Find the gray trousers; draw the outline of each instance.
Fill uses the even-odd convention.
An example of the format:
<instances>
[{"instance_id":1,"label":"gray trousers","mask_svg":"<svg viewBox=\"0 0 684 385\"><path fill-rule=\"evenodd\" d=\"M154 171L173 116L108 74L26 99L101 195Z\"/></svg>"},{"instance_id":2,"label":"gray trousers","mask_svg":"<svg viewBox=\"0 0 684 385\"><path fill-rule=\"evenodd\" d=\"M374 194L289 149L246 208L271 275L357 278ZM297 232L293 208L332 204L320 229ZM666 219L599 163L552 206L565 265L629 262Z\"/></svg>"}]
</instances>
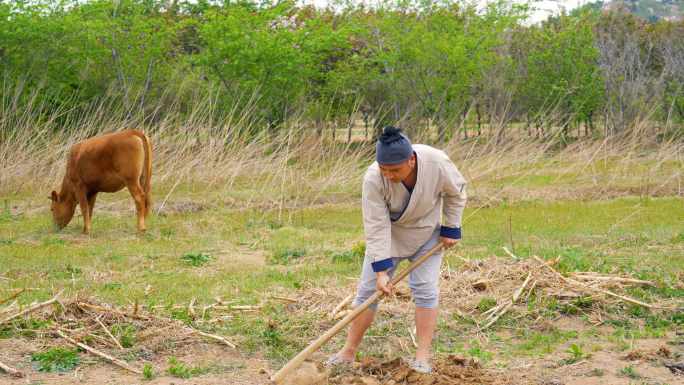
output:
<instances>
[{"instance_id":1,"label":"gray trousers","mask_svg":"<svg viewBox=\"0 0 684 385\"><path fill-rule=\"evenodd\" d=\"M428 309L434 308L438 305L439 295L439 290L438 281L440 273L442 251L441 249L429 258L419 266L410 274L408 283L417 307ZM372 270L370 258L366 254L361 274L361 281L358 287L355 303L357 307L364 303L368 299L376 292L377 273ZM426 243L420 247L416 253L410 257L398 258L392 258L393 266L387 272L390 279L394 276L396 269L399 263L407 259L412 263L432 248L439 243L439 238L440 230L438 228ZM375 310L380 301L378 300L367 309L369 310Z\"/></svg>"}]
</instances>

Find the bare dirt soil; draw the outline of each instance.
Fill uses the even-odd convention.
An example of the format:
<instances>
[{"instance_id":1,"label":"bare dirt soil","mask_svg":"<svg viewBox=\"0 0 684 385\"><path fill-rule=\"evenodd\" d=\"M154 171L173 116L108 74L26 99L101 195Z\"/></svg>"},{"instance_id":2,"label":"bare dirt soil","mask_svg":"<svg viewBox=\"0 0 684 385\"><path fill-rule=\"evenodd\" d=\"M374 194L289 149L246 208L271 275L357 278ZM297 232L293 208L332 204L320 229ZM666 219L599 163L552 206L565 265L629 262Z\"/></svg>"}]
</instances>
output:
<instances>
[{"instance_id":1,"label":"bare dirt soil","mask_svg":"<svg viewBox=\"0 0 684 385\"><path fill-rule=\"evenodd\" d=\"M400 358L396 358L390 361L378 364L376 360L365 358L351 365L351 372L329 378L329 384L345 384L360 385L377 384L387 385L404 384L427 385L445 385L458 384L469 385L502 384L509 383L510 379L505 376L494 374L486 370L476 362L459 355L452 355L445 359L432 363L433 371L429 374L418 372L410 368L410 364L406 363Z\"/></svg>"}]
</instances>

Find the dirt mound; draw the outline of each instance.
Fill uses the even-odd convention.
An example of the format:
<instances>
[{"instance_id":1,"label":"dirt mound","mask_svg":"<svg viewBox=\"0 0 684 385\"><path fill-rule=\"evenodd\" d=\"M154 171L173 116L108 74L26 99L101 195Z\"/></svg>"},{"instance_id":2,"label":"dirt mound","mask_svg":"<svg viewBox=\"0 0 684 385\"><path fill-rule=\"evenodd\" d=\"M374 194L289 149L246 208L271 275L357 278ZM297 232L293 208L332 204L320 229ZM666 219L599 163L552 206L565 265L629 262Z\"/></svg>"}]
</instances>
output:
<instances>
[{"instance_id":1,"label":"dirt mound","mask_svg":"<svg viewBox=\"0 0 684 385\"><path fill-rule=\"evenodd\" d=\"M390 385L411 384L415 385L490 384L506 384L508 379L501 376L490 374L476 362L459 355L450 355L448 359L432 362L432 374L427 374L418 372L410 368L410 364L405 363L401 358L396 358L388 362L380 363L371 358L363 358L351 365L349 373L345 373L329 378L329 384L350 385Z\"/></svg>"}]
</instances>

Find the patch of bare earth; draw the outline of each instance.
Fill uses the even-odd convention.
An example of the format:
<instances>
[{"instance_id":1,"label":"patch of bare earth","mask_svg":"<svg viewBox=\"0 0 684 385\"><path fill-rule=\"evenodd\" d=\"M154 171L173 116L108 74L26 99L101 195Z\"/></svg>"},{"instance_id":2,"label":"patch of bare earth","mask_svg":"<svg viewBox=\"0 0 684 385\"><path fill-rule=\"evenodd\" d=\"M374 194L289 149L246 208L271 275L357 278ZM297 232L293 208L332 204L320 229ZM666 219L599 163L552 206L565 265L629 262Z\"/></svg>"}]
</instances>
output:
<instances>
[{"instance_id":1,"label":"patch of bare earth","mask_svg":"<svg viewBox=\"0 0 684 385\"><path fill-rule=\"evenodd\" d=\"M493 371L484 369L481 365L471 359L458 355L451 355L446 359L437 361L432 363L432 373L421 373L410 368L410 364L406 363L400 357L387 362L379 363L373 358L363 358L359 361L351 364L349 373L345 373L328 377L328 384L351 385L393 385L404 384L427 385L443 385L460 384L467 385L514 384L515 380L509 376L496 373Z\"/></svg>"}]
</instances>

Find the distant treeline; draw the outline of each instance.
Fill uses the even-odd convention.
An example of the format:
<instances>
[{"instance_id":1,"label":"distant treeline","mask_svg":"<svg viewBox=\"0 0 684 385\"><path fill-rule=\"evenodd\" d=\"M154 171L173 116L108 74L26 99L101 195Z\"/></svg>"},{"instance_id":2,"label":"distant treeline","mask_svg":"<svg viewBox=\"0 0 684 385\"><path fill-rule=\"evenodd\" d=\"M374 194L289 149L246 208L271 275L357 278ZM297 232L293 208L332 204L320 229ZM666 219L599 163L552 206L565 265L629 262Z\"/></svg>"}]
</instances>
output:
<instances>
[{"instance_id":1,"label":"distant treeline","mask_svg":"<svg viewBox=\"0 0 684 385\"><path fill-rule=\"evenodd\" d=\"M31 1L0 0L0 63L3 79L0 101L0 129L5 139L12 130L48 124L55 130L78 129L77 118L97 114L101 120L115 118L152 128L162 119L191 117L196 122L219 130L237 119L249 120L248 130L276 133L291 119L300 119L313 134L325 135L332 123L345 128L351 119L363 119L371 132L391 122L418 136L429 132L438 139L482 134L504 137L510 127L525 135L620 133L646 127L669 133L682 131L684 120L684 24L661 21L650 24L624 13L602 14L589 6L556 16L534 26L525 22L530 5L512 5L509 1L491 2L484 7L454 0L416 2L391 0L378 3L338 6L334 8L298 7L291 1L275 5L250 1L72 0Z\"/></svg>"}]
</instances>

